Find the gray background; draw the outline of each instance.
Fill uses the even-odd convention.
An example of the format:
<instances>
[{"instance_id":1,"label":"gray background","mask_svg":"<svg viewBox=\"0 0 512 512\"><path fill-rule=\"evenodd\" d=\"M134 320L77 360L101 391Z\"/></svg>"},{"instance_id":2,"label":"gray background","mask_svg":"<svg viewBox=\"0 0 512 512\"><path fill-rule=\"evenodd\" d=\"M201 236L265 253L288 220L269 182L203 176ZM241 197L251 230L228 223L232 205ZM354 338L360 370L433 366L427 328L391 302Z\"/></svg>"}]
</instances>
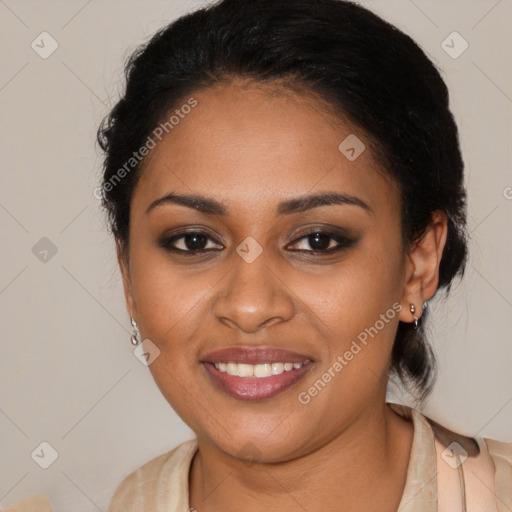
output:
<instances>
[{"instance_id":1,"label":"gray background","mask_svg":"<svg viewBox=\"0 0 512 512\"><path fill-rule=\"evenodd\" d=\"M99 183L100 153L94 142L97 125L119 97L125 56L168 21L204 2L95 0L51 1L0 0L0 36L2 51L0 71L1 152L0 219L1 250L0 289L1 344L0 369L0 504L6 507L36 492L49 495L55 512L105 510L115 487L129 471L194 435L171 410L154 383L148 369L134 357L129 339L131 332L113 246L93 191ZM461 432L512 442L512 340L512 273L510 269L512 194L510 141L512 121L511 1L373 0L364 4L415 38L443 72L451 92L452 107L460 128L470 205L471 258L465 280L456 286L448 301L438 300L432 306L436 327L430 331L440 364L438 384L424 412L443 424ZM455 59L442 48L442 43L453 31L458 31L470 47ZM59 454L49 469L42 469L30 455L34 450L48 458L50 450L38 446L46 440ZM48 51L51 41L40 42L44 30L59 44L57 50L45 60L30 46L33 40ZM447 39L452 53L461 50L461 40ZM389 398L407 403L408 397L397 395Z\"/></svg>"}]
</instances>

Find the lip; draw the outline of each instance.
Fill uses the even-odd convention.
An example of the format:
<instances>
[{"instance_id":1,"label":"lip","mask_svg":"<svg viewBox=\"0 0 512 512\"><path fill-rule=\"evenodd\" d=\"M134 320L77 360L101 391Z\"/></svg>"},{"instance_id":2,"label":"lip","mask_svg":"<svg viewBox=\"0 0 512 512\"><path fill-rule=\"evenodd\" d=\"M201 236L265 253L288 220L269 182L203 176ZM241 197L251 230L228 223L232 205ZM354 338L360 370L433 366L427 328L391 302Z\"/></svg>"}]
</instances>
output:
<instances>
[{"instance_id":1,"label":"lip","mask_svg":"<svg viewBox=\"0 0 512 512\"><path fill-rule=\"evenodd\" d=\"M299 363L308 360L313 361L313 357L288 350L262 346L264 347L252 347L248 348L242 347L231 347L217 350L208 354L201 358L201 362L216 363L227 363L231 362L249 364L257 364L277 362L284 362Z\"/></svg>"},{"instance_id":2,"label":"lip","mask_svg":"<svg viewBox=\"0 0 512 512\"><path fill-rule=\"evenodd\" d=\"M260 400L273 397L289 389L300 380L313 366L313 359L309 356L285 350L268 347L248 348L232 347L211 352L202 358L201 363L216 386L230 396L242 400ZM214 363L233 363L256 364L279 362L303 363L308 361L299 368L284 372L280 374L262 378L239 377L230 375L215 368Z\"/></svg>"}]
</instances>

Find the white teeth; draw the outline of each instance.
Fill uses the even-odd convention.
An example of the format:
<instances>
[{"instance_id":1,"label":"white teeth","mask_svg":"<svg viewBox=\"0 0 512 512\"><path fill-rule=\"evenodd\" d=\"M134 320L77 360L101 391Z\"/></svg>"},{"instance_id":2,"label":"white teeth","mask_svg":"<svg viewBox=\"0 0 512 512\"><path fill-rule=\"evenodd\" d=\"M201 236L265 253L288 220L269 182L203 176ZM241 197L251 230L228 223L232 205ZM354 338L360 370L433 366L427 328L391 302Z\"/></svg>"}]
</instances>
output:
<instances>
[{"instance_id":1,"label":"white teeth","mask_svg":"<svg viewBox=\"0 0 512 512\"><path fill-rule=\"evenodd\" d=\"M282 363L272 363L271 367L272 371L272 375L276 375L280 374L284 372L284 364Z\"/></svg>"},{"instance_id":2,"label":"white teeth","mask_svg":"<svg viewBox=\"0 0 512 512\"><path fill-rule=\"evenodd\" d=\"M268 377L272 375L271 371L272 369L271 364L264 363L266 364L259 364L254 366L254 370L253 375L258 378L263 377Z\"/></svg>"},{"instance_id":3,"label":"white teeth","mask_svg":"<svg viewBox=\"0 0 512 512\"><path fill-rule=\"evenodd\" d=\"M253 375L253 366L248 364L243 364L239 363L237 366L237 375L240 377L252 377ZM229 369L228 372L229 374Z\"/></svg>"},{"instance_id":4,"label":"white teeth","mask_svg":"<svg viewBox=\"0 0 512 512\"><path fill-rule=\"evenodd\" d=\"M278 362L257 364L255 365L231 362L227 363L214 363L215 369L233 376L263 378L281 374L286 371L290 371L301 368L306 363L310 360L305 360L304 362L298 363L288 363Z\"/></svg>"}]
</instances>

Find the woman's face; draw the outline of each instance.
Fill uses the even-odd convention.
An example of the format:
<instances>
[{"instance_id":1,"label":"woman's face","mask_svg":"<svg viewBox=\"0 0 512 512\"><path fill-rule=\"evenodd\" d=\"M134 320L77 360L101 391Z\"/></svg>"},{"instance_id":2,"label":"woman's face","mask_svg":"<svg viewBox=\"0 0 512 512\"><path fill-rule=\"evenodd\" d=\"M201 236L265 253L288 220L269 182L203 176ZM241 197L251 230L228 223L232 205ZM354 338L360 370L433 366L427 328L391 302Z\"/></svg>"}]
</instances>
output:
<instances>
[{"instance_id":1,"label":"woman's face","mask_svg":"<svg viewBox=\"0 0 512 512\"><path fill-rule=\"evenodd\" d=\"M129 275L124 261L120 261L129 311L138 323L143 339L149 339L161 351L149 367L162 394L201 440L241 459L256 455L263 461L287 460L309 452L335 438L358 418L369 417L384 402L391 349L399 320L412 321L404 296L409 263L401 245L399 192L379 171L368 146L361 152L365 137L348 125L337 122L319 103L292 92L276 94L266 86L245 86L236 82L193 93L197 105L152 149L132 199L130 215ZM169 194L202 196L207 203L195 203L197 208L167 200L148 210L152 202ZM335 202L309 200L318 194L339 195ZM290 370L290 363L302 363L302 367ZM200 233L183 236L188 230Z\"/></svg>"}]
</instances>

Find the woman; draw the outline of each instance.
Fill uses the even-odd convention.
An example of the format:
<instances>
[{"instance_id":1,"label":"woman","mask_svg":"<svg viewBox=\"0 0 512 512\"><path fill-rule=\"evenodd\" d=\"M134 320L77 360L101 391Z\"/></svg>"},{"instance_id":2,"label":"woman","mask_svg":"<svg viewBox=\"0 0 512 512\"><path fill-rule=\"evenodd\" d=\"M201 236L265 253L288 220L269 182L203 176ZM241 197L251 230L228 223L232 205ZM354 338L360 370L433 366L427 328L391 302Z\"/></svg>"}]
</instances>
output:
<instances>
[{"instance_id":1,"label":"woman","mask_svg":"<svg viewBox=\"0 0 512 512\"><path fill-rule=\"evenodd\" d=\"M484 438L469 438L445 429L413 408L386 402L387 385L394 378L423 401L434 385L435 359L425 336L429 299L463 273L466 260L466 198L457 129L448 106L448 91L436 68L410 38L361 6L340 0L225 0L181 18L156 34L128 63L126 92L99 130L99 141L106 154L102 196L116 243L136 353L145 361L165 398L197 436L145 464L123 479L112 497L108 512L152 511L331 511L378 510L384 512L503 511L512 509L512 444Z\"/></svg>"},{"instance_id":2,"label":"woman","mask_svg":"<svg viewBox=\"0 0 512 512\"><path fill-rule=\"evenodd\" d=\"M141 349L162 394L198 437L133 472L120 484L111 501L109 511L196 509L200 512L246 510L356 510L405 511L464 510L504 510L512 506L511 445L466 438L435 426L417 411L385 402L389 375L396 375L422 399L433 385L433 358L424 334L428 300L463 272L466 255L463 165L446 87L432 63L411 39L370 12L351 3L334 0L226 0L182 18L162 30L128 62L126 93L98 132L105 153L104 200L114 234L135 343L149 339ZM129 160L141 152L141 163Z\"/></svg>"},{"instance_id":3,"label":"woman","mask_svg":"<svg viewBox=\"0 0 512 512\"><path fill-rule=\"evenodd\" d=\"M394 374L424 399L433 385L433 358L424 334L428 300L463 272L466 256L463 166L446 87L433 65L411 39L360 6L335 0L224 1L180 19L161 31L128 63L127 90L98 135L105 153L104 200L116 239L128 310L135 330L134 343L146 340L142 349L160 391L198 437L147 463L124 479L111 500L109 512L193 510L200 512L246 510L426 511L443 510L505 510L512 505L512 445L463 437L434 424L415 410L385 402L389 374ZM148 155L139 163L129 161L138 149Z\"/></svg>"}]
</instances>

